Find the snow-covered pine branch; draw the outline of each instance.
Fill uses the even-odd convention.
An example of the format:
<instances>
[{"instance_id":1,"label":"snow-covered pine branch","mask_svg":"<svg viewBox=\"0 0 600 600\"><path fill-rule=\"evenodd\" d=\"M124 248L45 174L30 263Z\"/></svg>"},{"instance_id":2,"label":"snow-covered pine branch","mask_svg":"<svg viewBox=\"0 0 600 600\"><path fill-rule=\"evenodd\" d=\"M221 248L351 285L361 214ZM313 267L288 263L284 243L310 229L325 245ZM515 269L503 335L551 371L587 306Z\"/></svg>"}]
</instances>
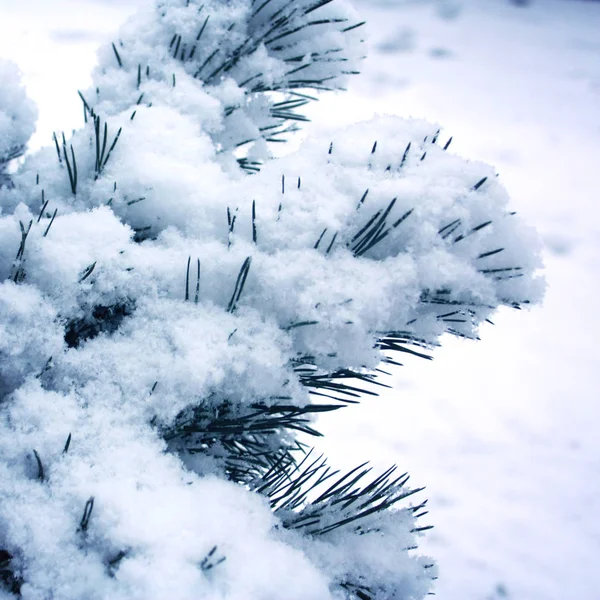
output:
<instances>
[{"instance_id":1,"label":"snow-covered pine branch","mask_svg":"<svg viewBox=\"0 0 600 600\"><path fill-rule=\"evenodd\" d=\"M167 105L192 118L212 140L221 160L231 159L232 153L242 148L245 154L240 163L252 173L267 155L266 142L281 142L306 119L299 110L314 98L306 91L341 89L348 77L358 71L362 56L361 39L363 24L345 0L276 0L249 2L184 2L168 0L158 3L142 17L133 18L121 31L117 40L101 49L94 88L84 95L89 108L101 114L113 115L124 110L132 112L136 105Z\"/></svg>"},{"instance_id":2,"label":"snow-covered pine branch","mask_svg":"<svg viewBox=\"0 0 600 600\"><path fill-rule=\"evenodd\" d=\"M509 210L507 195L488 166L458 159L436 125L388 117L355 126L329 139L316 134L294 155L271 161L264 152L243 157L234 150L247 138L266 140L295 117L298 89L338 86L360 57L359 20L343 1L193 2L171 0L140 14L123 29L116 43L102 50L93 90L81 92L87 123L70 137L57 133L51 146L30 156L0 191L0 575L5 587L4 597L75 599L252 598L295 599L425 597L436 573L431 561L414 553L424 502L393 469L378 476L363 466L343 475L305 448L317 414L340 409L373 392L379 361L394 363L399 352L421 353L446 332L470 338L499 305L519 307L541 299L536 236ZM27 139L31 129L23 125L11 139ZM262 164L258 175L246 174L257 156ZM289 62L307 66L293 73Z\"/></svg>"}]
</instances>

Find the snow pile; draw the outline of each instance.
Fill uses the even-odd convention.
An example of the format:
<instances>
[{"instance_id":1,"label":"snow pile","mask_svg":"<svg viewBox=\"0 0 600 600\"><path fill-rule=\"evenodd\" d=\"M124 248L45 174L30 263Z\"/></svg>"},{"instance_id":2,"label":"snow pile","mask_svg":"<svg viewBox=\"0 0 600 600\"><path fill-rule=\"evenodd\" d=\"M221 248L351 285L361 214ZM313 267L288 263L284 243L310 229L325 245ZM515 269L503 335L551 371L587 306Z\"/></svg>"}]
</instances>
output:
<instances>
[{"instance_id":1,"label":"snow pile","mask_svg":"<svg viewBox=\"0 0 600 600\"><path fill-rule=\"evenodd\" d=\"M14 178L14 187L0 189L0 376L1 410L0 541L6 584L24 598L280 598L422 598L435 574L430 560L412 554L422 505L395 504L410 494L405 478L388 474L368 485L359 477L301 492L304 483L326 478L326 466L316 458L286 470L296 445L292 430L310 427L297 416L318 411L315 400L332 399L322 410L332 410L354 393L334 383L341 375L368 381L386 350L412 351L410 345L432 345L444 331L470 338L499 305L520 307L541 298L535 235L509 211L507 195L488 166L458 159L436 125L384 117L354 127L332 138L315 138L290 157L266 163L256 176L258 150L249 158L234 152L248 136L264 150L274 122L283 134L305 97L289 96L275 102L270 92L316 86L345 75L353 55L342 47L356 31L345 3L296 1L291 12L287 2L210 4L163 2L125 26L119 44L103 49L93 91L82 93L88 124L69 138L57 134L54 145L28 158ZM200 64L221 54L229 58L219 72L205 76ZM295 62L301 56L303 83L281 65ZM249 88L242 75L260 70L259 88ZM276 414L285 416L271 426L258 423ZM343 62L324 56L344 52Z\"/></svg>"}]
</instances>

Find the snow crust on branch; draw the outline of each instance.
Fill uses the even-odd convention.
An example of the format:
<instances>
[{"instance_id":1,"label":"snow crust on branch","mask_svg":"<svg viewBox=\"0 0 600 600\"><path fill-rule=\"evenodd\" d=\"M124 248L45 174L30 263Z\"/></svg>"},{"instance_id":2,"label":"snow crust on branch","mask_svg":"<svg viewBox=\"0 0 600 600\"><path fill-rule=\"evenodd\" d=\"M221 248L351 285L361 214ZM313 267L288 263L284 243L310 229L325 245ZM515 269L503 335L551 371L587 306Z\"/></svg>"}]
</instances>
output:
<instances>
[{"instance_id":1,"label":"snow crust on branch","mask_svg":"<svg viewBox=\"0 0 600 600\"><path fill-rule=\"evenodd\" d=\"M316 132L296 154L264 164L253 177L233 149L250 132L261 141L260 119L288 121L272 114L276 102L267 92L299 88L284 67L293 52L320 57L356 31L339 31L358 22L344 2L208 2L205 6L169 0L127 24L117 45L102 50L95 91L83 93L88 121L82 129L27 158L14 177L14 188L0 188L0 545L0 573L7 587L27 599L232 599L423 598L436 572L430 560L414 554L422 505L395 504L410 494L404 476L357 489L359 477L326 493L331 479L307 498L282 482L324 477L326 467L313 458L278 477L275 463L266 469L253 445L289 461L303 411L325 400L342 405L350 388L336 396L335 375L367 378L389 351L434 345L444 332L474 339L478 325L502 305L523 307L542 298L538 238L509 208L507 194L489 166L455 157L436 125L386 116L354 126L330 138ZM344 63L306 59L303 77L337 82L355 55L343 44ZM214 51L239 59L211 77L195 73ZM283 48L266 32L287 15L278 35L290 30ZM249 88L242 76L262 71L260 89ZM254 461L247 471L233 468L244 458Z\"/></svg>"}]
</instances>

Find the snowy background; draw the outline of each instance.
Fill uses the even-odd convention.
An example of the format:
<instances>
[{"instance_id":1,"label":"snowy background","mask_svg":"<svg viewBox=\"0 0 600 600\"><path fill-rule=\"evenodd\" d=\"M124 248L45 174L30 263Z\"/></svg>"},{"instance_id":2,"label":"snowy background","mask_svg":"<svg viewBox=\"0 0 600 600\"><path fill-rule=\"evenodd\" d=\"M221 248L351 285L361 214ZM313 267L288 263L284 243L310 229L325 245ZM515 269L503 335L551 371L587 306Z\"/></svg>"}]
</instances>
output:
<instances>
[{"instance_id":1,"label":"snowy background","mask_svg":"<svg viewBox=\"0 0 600 600\"><path fill-rule=\"evenodd\" d=\"M599 336L596 277L600 267L599 191L596 174L600 153L600 3L578 0L533 0L528 8L503 0L354 0L368 21L370 52L362 73L343 96L325 97L312 108L313 128L335 128L382 113L420 117L441 123L455 153L494 164L513 197L513 208L539 229L546 246L546 270L549 288L544 306L527 314L504 311L482 331L479 344L446 338L433 363L414 359L388 381L395 390L334 415L320 424L327 437L321 445L338 467L354 466L369 456L379 468L396 462L413 474L414 484L426 484L434 530L423 539L422 547L437 558L442 573L436 591L441 600L594 600L600 598L600 448L599 357L592 344ZM18 62L30 94L41 111L33 146L49 144L52 131L79 127L83 114L76 90L88 87L98 45L112 36L125 17L148 0L0 0L0 56Z\"/></svg>"}]
</instances>

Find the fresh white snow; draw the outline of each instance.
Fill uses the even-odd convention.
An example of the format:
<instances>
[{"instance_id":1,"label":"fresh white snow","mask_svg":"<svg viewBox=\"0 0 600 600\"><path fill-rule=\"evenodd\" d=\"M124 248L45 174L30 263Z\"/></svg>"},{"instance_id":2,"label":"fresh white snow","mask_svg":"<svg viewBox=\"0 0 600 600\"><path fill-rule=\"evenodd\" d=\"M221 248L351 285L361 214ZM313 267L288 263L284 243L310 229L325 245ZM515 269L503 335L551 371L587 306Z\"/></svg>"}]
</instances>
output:
<instances>
[{"instance_id":1,"label":"fresh white snow","mask_svg":"<svg viewBox=\"0 0 600 600\"><path fill-rule=\"evenodd\" d=\"M326 436L323 445L335 465L351 467L369 457L381 468L395 462L412 472L414 484L427 484L433 530L422 539L422 547L440 562L439 597L454 600L485 600L506 597L524 600L594 600L600 581L594 567L600 544L600 530L597 526L599 445L596 439L598 364L591 342L597 339L594 278L599 265L593 168L600 149L599 101L600 97L600 5L581 1L541 0L526 9L501 0L448 2L362 2L358 7L370 23L371 48L361 76L355 78L348 93L323 100L314 107L309 132L370 118L376 112L423 118L442 124L445 137L453 136L452 149L460 155L494 164L512 197L511 207L539 229L546 244L546 274L549 285L544 308L518 313L505 310L481 331L481 343L444 339L433 363L411 359L390 381L395 391L339 412L320 422ZM81 104L73 90L87 88L97 44L106 40L136 3L80 2L27 3L27 10L2 0L0 55L18 62L30 95L39 105L41 118L34 144L48 144L52 131L80 126ZM45 343L52 344L52 332L48 332Z\"/></svg>"}]
</instances>

